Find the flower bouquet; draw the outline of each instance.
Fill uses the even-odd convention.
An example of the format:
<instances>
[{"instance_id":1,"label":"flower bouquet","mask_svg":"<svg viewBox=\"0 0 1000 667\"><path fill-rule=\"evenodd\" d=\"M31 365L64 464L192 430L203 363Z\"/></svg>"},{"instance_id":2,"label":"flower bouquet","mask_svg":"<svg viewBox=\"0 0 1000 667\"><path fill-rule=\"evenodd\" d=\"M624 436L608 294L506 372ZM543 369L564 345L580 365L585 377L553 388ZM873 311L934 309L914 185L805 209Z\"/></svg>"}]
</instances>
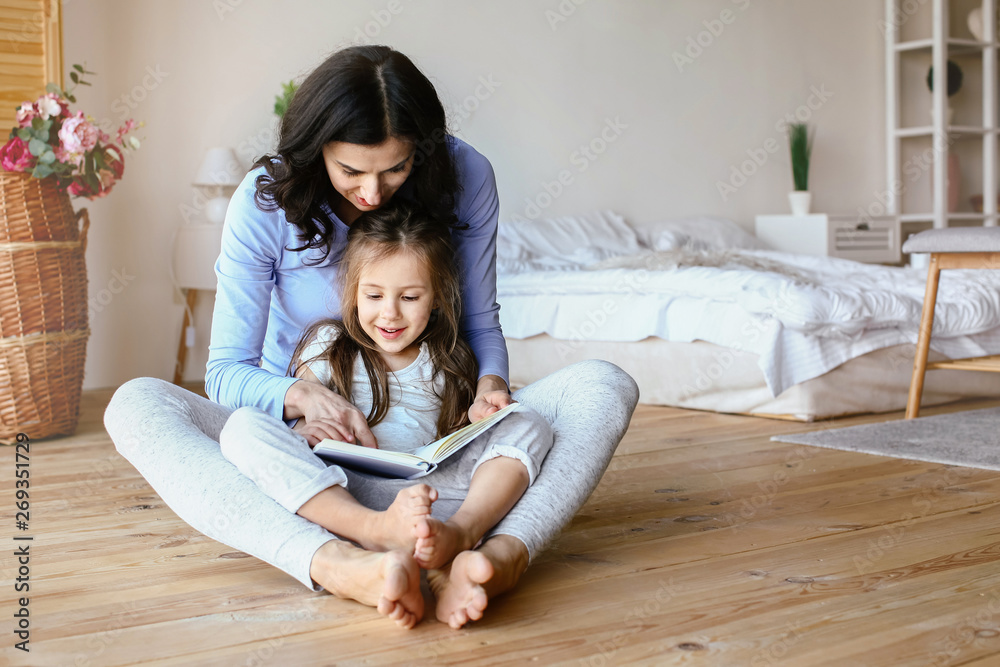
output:
<instances>
[{"instance_id":1,"label":"flower bouquet","mask_svg":"<svg viewBox=\"0 0 1000 667\"><path fill-rule=\"evenodd\" d=\"M36 439L72 433L77 425L89 329L88 288L85 254L89 215L86 208L73 211L70 196L94 199L106 196L123 174L126 148L138 148L138 140L127 135L137 126L131 119L118 128L113 139L90 117L69 108L76 100L71 89L65 91L51 83L35 102L24 102L17 110L17 124L0 150L0 314L0 442L11 442L21 431ZM75 64L69 77L75 85L89 85L82 77L92 73Z\"/></svg>"},{"instance_id":2,"label":"flower bouquet","mask_svg":"<svg viewBox=\"0 0 1000 667\"><path fill-rule=\"evenodd\" d=\"M74 65L70 76L75 86L64 91L57 84L49 83L44 94L34 102L26 101L17 110L17 126L11 130L8 141L0 150L0 167L9 172L25 172L36 178L55 178L58 188L73 196L95 199L105 197L124 173L124 150L139 148L138 138L127 135L138 126L131 118L117 129L114 140L96 124L94 119L81 111L71 112L69 104L76 102L73 92L76 85L91 85L82 78L93 73L78 65Z\"/></svg>"}]
</instances>

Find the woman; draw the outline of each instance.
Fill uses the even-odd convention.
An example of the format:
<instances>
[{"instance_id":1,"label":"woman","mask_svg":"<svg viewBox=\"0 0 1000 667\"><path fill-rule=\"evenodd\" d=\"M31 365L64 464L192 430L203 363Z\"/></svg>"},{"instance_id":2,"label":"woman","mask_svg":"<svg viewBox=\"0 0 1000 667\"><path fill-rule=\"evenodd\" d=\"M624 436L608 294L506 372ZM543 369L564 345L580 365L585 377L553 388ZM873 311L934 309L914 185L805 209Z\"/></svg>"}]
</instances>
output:
<instances>
[{"instance_id":1,"label":"woman","mask_svg":"<svg viewBox=\"0 0 1000 667\"><path fill-rule=\"evenodd\" d=\"M121 386L108 407L104 422L117 447L182 519L211 537L281 568L309 587L368 604L397 621L423 615L418 568L409 553L367 553L275 503L226 460L219 451L219 433L234 408L251 405L290 422L305 419L299 430L313 444L326 436L370 446L376 444L362 413L339 395L318 384L284 376L297 340L310 322L339 313L339 298L331 290L348 228L357 217L397 196L413 200L450 227L463 286L463 333L479 362L480 374L470 417L473 421L508 404L507 357L496 305L495 242L499 208L491 164L464 142L446 135L444 110L430 81L403 55L384 46L360 46L336 52L304 80L283 119L276 156L264 156L239 187L230 204L216 271L219 278L206 383L211 402L159 380L144 377ZM592 492L625 431L638 396L634 380L612 364L596 361L575 364L515 393L514 397L550 421L556 439L537 480L477 551L481 557L454 563L437 581L438 598L467 609L457 625L480 618L489 598L514 586L532 558L562 529Z\"/></svg>"}]
</instances>

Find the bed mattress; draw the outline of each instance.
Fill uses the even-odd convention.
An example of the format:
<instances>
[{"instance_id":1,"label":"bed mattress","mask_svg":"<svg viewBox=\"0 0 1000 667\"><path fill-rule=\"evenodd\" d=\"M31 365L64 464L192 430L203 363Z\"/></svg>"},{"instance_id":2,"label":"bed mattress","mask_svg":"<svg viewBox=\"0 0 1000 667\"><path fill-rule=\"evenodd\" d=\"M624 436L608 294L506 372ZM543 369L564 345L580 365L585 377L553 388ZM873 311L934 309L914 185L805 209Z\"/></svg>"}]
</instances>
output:
<instances>
[{"instance_id":1,"label":"bed mattress","mask_svg":"<svg viewBox=\"0 0 1000 667\"><path fill-rule=\"evenodd\" d=\"M631 375L640 387L640 403L804 421L864 413L895 411L905 409L914 353L913 344L893 345L858 356L821 375L787 388L776 396L771 393L760 367L758 355L702 341L674 342L652 337L636 342L561 340L543 334L524 339L507 338L511 382L514 387L526 385L571 363L587 359L604 359L615 363ZM922 405L934 405L970 397L1000 396L1000 374L934 370L929 371L925 382ZM932 352L931 359L941 359L942 355Z\"/></svg>"},{"instance_id":2,"label":"bed mattress","mask_svg":"<svg viewBox=\"0 0 1000 667\"><path fill-rule=\"evenodd\" d=\"M498 285L501 324L508 339L525 339L543 334L575 345L660 339L677 343L708 342L731 350L737 358L752 359L774 398L797 385L822 376L849 361L876 351L916 342L925 282L923 272L834 259L763 251L742 251L728 259L730 266L689 266L663 270L645 267L657 256L648 254L625 259L639 266L594 270L537 271L499 275ZM1000 353L1000 271L946 271L941 278L931 348L950 359ZM774 267L770 270L753 269L754 264Z\"/></svg>"}]
</instances>

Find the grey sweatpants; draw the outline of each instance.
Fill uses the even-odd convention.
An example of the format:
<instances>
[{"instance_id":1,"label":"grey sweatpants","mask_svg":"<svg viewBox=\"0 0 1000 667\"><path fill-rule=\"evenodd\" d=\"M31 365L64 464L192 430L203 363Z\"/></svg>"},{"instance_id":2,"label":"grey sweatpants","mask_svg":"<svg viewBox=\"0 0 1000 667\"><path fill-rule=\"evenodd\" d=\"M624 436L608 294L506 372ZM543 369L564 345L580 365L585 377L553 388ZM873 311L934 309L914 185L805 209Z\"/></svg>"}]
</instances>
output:
<instances>
[{"instance_id":1,"label":"grey sweatpants","mask_svg":"<svg viewBox=\"0 0 1000 667\"><path fill-rule=\"evenodd\" d=\"M219 435L222 454L270 497L291 513L297 512L305 502L323 490L335 485L344 486L363 506L383 512L391 503L400 489L424 482L438 490L438 498L432 506L432 516L445 521L455 513L467 494L472 477L481 464L500 456L518 459L525 467L529 476L529 485L533 483L553 442L553 435L549 423L535 411L524 407L508 416L442 463L431 473L416 480L390 479L354 472L325 462L315 454L304 437L287 427L284 422L255 407L243 407L234 411Z\"/></svg>"},{"instance_id":2,"label":"grey sweatpants","mask_svg":"<svg viewBox=\"0 0 1000 667\"><path fill-rule=\"evenodd\" d=\"M276 566L315 591L322 590L311 580L310 567L315 551L334 537L330 532L282 507L224 457L219 446L220 432L234 411L157 378L139 378L123 384L114 395L105 413L104 424L117 448L178 516L197 530L218 541ZM555 440L534 483L492 532L514 536L524 542L532 559L559 533L594 490L626 430L638 399L638 387L630 376L612 363L590 360L573 364L513 393L515 399L543 416L551 425Z\"/></svg>"}]
</instances>

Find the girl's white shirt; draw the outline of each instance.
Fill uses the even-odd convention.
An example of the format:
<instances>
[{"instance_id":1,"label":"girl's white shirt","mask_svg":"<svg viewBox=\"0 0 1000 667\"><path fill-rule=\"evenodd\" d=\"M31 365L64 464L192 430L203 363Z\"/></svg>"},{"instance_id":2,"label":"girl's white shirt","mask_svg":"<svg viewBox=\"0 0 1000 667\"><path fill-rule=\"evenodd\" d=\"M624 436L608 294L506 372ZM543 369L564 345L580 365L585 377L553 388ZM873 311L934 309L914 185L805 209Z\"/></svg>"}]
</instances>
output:
<instances>
[{"instance_id":1,"label":"girl's white shirt","mask_svg":"<svg viewBox=\"0 0 1000 667\"><path fill-rule=\"evenodd\" d=\"M425 344L421 344L417 358L408 366L401 370L389 373L389 409L384 420L372 428L380 449L393 451L410 452L436 439L437 424L441 403L440 396L444 389L444 380L440 374L436 379L429 352ZM300 358L321 382L329 386L331 368L324 358L312 359L325 351L336 338L337 330L331 326L318 328L316 337L305 346ZM354 359L351 402L367 416L372 409L372 394L367 373L360 355Z\"/></svg>"}]
</instances>

